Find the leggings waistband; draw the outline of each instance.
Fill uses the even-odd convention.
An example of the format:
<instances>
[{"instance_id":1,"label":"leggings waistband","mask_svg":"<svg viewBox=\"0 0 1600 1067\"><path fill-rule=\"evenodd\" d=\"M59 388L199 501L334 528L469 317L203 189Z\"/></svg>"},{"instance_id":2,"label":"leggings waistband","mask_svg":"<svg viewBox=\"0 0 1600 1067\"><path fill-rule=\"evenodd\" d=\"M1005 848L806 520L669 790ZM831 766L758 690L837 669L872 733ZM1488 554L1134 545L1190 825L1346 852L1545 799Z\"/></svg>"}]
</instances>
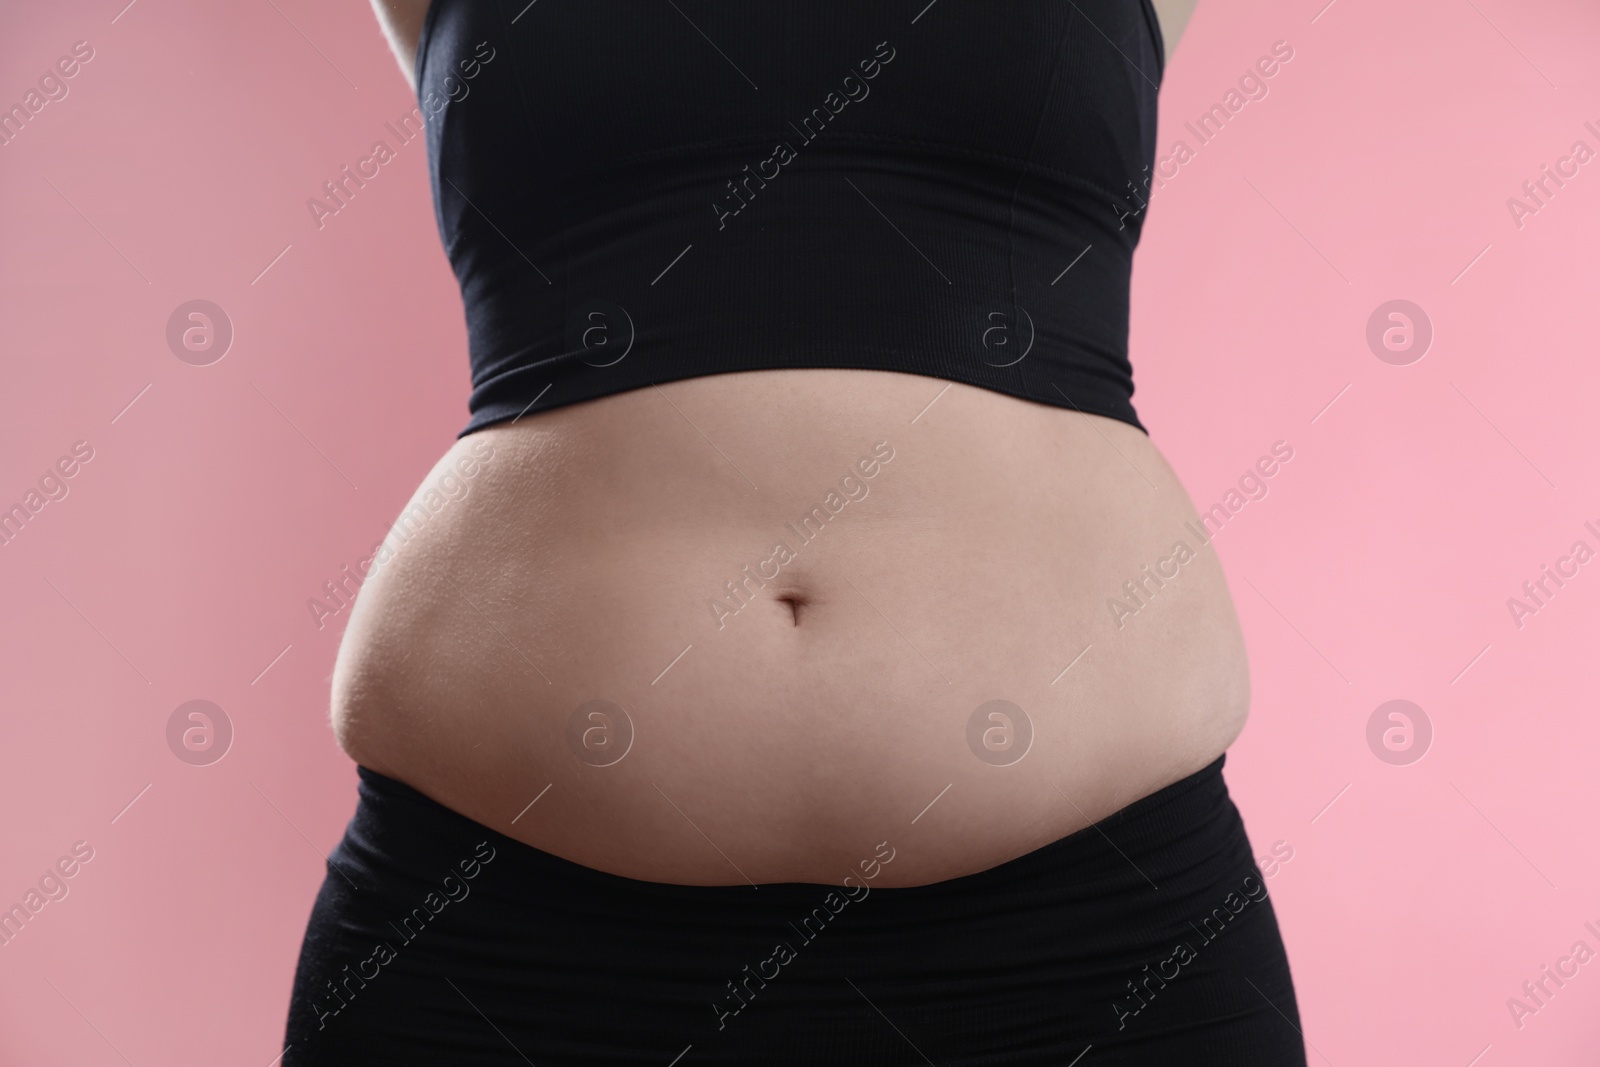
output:
<instances>
[{"instance_id":1,"label":"leggings waistband","mask_svg":"<svg viewBox=\"0 0 1600 1067\"><path fill-rule=\"evenodd\" d=\"M915 887L873 888L873 892L899 898L901 904L959 899L1069 874L1091 896L1112 891L1131 877L1142 882L1182 870L1232 836L1225 816L1234 810L1222 775L1225 753L1203 768L1120 809L1095 824L1014 859L976 873ZM494 862L507 880L563 884L572 890L669 906L704 901L723 905L756 898L749 885L696 886L641 880L595 870L510 838L435 801L409 785L365 767L357 767L359 805L337 857L357 870L392 865L397 872L452 868L481 841L496 854ZM761 899L769 903L813 897L819 887L842 884L847 868L834 883L761 883Z\"/></svg>"}]
</instances>

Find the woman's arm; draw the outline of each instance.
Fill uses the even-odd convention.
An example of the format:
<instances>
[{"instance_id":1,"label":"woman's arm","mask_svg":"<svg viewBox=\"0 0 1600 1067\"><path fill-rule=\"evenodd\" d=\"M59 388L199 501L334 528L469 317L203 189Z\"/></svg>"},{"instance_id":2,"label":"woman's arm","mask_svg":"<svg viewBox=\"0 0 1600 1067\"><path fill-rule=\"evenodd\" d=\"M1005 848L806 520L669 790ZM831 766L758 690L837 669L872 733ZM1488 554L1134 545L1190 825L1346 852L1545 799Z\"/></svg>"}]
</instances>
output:
<instances>
[{"instance_id":1,"label":"woman's arm","mask_svg":"<svg viewBox=\"0 0 1600 1067\"><path fill-rule=\"evenodd\" d=\"M375 14L408 83L415 91L414 78L416 50L421 29L429 4L429 0L370 0ZM1165 14L1162 23L1165 32Z\"/></svg>"},{"instance_id":2,"label":"woman's arm","mask_svg":"<svg viewBox=\"0 0 1600 1067\"><path fill-rule=\"evenodd\" d=\"M1166 59L1170 59L1198 0L1152 0L1165 44Z\"/></svg>"}]
</instances>

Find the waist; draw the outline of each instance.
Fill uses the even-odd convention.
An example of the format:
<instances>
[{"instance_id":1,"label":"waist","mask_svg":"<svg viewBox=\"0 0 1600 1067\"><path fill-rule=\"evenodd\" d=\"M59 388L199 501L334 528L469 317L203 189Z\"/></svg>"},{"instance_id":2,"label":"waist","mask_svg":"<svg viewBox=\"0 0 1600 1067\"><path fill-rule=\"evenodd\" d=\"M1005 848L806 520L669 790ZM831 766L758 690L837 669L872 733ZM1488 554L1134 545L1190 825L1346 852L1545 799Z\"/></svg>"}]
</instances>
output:
<instances>
[{"instance_id":1,"label":"waist","mask_svg":"<svg viewBox=\"0 0 1600 1067\"><path fill-rule=\"evenodd\" d=\"M1074 832L984 871L918 886L889 887L883 876L909 843L884 839L860 860L816 881L765 883L766 896L750 896L747 885L704 887L639 880L581 866L511 838L441 805L406 784L364 767L358 769L359 806L332 865L348 872L370 873L370 883L382 886L400 876L449 872L462 856L503 860L497 869L510 870L515 899L526 905L525 894L567 884L573 897L563 913L582 908L593 921L630 921L646 929L668 916L648 914L651 908L686 909L706 903L693 928L678 915L672 925L688 936L728 924L730 908L771 918L775 907L802 912L817 899L816 887L830 887L858 902L877 888L907 909L964 909L976 896L992 906L997 892L1034 891L1083 905L1116 903L1129 889L1160 888L1160 882L1187 877L1243 834L1222 773L1227 758L1221 755L1204 767L1109 814L1100 826L1116 844L1091 830ZM933 916L902 913L899 918L910 927ZM1248 864L1248 850L1232 857Z\"/></svg>"},{"instance_id":2,"label":"waist","mask_svg":"<svg viewBox=\"0 0 1600 1067\"><path fill-rule=\"evenodd\" d=\"M334 721L351 756L486 824L577 862L627 876L702 884L801 880L861 848L882 823L949 819L945 844L895 871L905 885L956 876L1023 854L1214 760L1241 728L1249 694L1243 645L1220 567L1180 483L1144 433L1123 422L1034 404L969 386L881 372L809 370L722 375L633 391L466 436L424 481L359 595L335 670Z\"/></svg>"}]
</instances>

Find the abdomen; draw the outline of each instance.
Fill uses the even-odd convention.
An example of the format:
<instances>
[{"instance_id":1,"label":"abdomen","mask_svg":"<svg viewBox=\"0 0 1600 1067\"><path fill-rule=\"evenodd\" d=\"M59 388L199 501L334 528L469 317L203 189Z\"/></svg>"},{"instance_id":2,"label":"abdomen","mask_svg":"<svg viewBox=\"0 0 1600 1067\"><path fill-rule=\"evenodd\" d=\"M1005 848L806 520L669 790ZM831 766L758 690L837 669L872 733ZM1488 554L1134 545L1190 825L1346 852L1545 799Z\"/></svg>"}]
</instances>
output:
<instances>
[{"instance_id":1,"label":"abdomen","mask_svg":"<svg viewBox=\"0 0 1600 1067\"><path fill-rule=\"evenodd\" d=\"M1219 563L1176 476L1145 435L1130 425L921 376L858 370L783 370L709 376L623 393L478 432L459 441L418 489L417 503L450 471L466 489L410 523L408 540L364 584L339 653L332 705L338 737L351 756L502 832L576 862L632 878L698 884L834 880L887 841L898 850L886 884L919 884L981 870L1049 843L1211 762L1242 729L1250 694L1243 642ZM455 462L476 455L471 479Z\"/></svg>"}]
</instances>

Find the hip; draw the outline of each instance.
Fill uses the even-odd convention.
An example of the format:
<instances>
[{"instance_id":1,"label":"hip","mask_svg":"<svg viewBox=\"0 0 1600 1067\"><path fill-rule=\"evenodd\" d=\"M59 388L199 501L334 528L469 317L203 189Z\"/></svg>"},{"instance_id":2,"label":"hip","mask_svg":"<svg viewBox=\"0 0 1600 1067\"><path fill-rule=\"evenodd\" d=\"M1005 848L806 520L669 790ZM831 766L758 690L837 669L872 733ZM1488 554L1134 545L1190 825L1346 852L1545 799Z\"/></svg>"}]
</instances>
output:
<instances>
[{"instance_id":1,"label":"hip","mask_svg":"<svg viewBox=\"0 0 1600 1067\"><path fill-rule=\"evenodd\" d=\"M540 1063L823 1063L1063 1064L1093 1047L1097 1063L1304 1064L1293 985L1269 894L1225 785L1220 760L1111 815L1098 829L1081 831L979 874L914 888L880 888L885 876L934 835L901 829L827 883L700 887L635 881L577 866L477 825L394 780L363 770L358 808L313 911L291 1006L286 1063L409 1062L425 1048L429 1061L476 1062L510 1054L503 1043Z\"/></svg>"}]
</instances>

